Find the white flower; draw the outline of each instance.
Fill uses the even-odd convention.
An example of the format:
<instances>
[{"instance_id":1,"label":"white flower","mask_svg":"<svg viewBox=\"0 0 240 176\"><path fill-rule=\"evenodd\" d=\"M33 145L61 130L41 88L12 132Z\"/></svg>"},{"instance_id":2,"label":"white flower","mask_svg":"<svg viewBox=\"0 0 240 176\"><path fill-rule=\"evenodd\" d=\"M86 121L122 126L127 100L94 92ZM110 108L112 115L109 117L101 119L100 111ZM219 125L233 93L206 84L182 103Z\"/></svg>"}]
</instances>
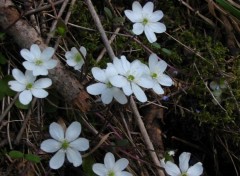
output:
<instances>
[{"instance_id":1,"label":"white flower","mask_svg":"<svg viewBox=\"0 0 240 176\"><path fill-rule=\"evenodd\" d=\"M167 63L165 61L161 60L159 62L158 57L156 54L151 54L149 58L149 70L147 71L150 75L152 78L154 82L153 87L152 87L155 93L160 94L164 94L164 90L162 89L161 85L165 86L169 86L173 85L173 82L171 78L167 75L163 73L166 69L167 67Z\"/></svg>"},{"instance_id":2,"label":"white flower","mask_svg":"<svg viewBox=\"0 0 240 176\"><path fill-rule=\"evenodd\" d=\"M109 152L105 155L104 162L104 164L98 163L94 164L92 168L95 174L97 174L99 176L132 176L132 174L126 171L123 171L127 166L129 163L129 161L127 159L123 158L120 159L115 162L115 158L113 154Z\"/></svg>"},{"instance_id":3,"label":"white flower","mask_svg":"<svg viewBox=\"0 0 240 176\"><path fill-rule=\"evenodd\" d=\"M152 43L156 41L157 39L155 33L162 33L166 31L166 26L162 23L158 22L163 16L163 12L160 10L153 12L153 9L154 7L152 2L148 2L142 7L139 2L135 1L132 5L132 10L125 10L124 12L127 17L131 22L135 23L133 26L133 30L132 30L134 34L139 35L143 33L143 30L145 34L150 43Z\"/></svg>"},{"instance_id":4,"label":"white flower","mask_svg":"<svg viewBox=\"0 0 240 176\"><path fill-rule=\"evenodd\" d=\"M26 49L22 49L20 52L21 55L26 61L23 62L23 66L28 70L33 71L33 75L35 76L42 75L47 75L48 73L48 69L52 69L53 68L57 65L57 61L52 59L51 59L54 53L54 48L50 47L48 47L41 52L41 51L38 45L34 44L32 46L31 44L30 50Z\"/></svg>"},{"instance_id":5,"label":"white flower","mask_svg":"<svg viewBox=\"0 0 240 176\"><path fill-rule=\"evenodd\" d=\"M112 100L114 98L121 104L125 104L127 103L127 99L126 97L120 88L115 87L110 83L109 78L118 74L114 67L110 64L108 64L108 66L105 71L97 67L92 68L92 73L95 79L99 81L99 83L96 83L87 87L87 92L93 95L97 95L101 94L101 98L103 103L105 104L109 104Z\"/></svg>"},{"instance_id":6,"label":"white flower","mask_svg":"<svg viewBox=\"0 0 240 176\"><path fill-rule=\"evenodd\" d=\"M177 165L170 161L168 161L165 163L164 159L160 161L165 170L168 175L173 176L199 176L203 173L203 169L202 164L203 163L199 162L190 167L189 166L189 161L191 154L187 152L183 152L179 157L179 167ZM178 168L180 167L180 169Z\"/></svg>"},{"instance_id":7,"label":"white flower","mask_svg":"<svg viewBox=\"0 0 240 176\"><path fill-rule=\"evenodd\" d=\"M71 48L71 51L67 51L65 54L66 59L67 59L66 61L68 65L74 67L75 70L80 70L82 66L84 63L84 58L86 57L87 51L86 53L86 48L82 46L80 48L81 55L78 50L74 47Z\"/></svg>"},{"instance_id":8,"label":"white flower","mask_svg":"<svg viewBox=\"0 0 240 176\"><path fill-rule=\"evenodd\" d=\"M121 56L121 59L115 58L114 57L113 64L117 71L120 75L116 75L109 78L112 85L122 88L124 93L128 96L132 94L133 93L140 102L146 102L147 98L144 92L140 87L140 86L144 88L152 88L153 84L151 77L145 74L145 65L138 60L136 60L131 63L127 60L125 56Z\"/></svg>"},{"instance_id":9,"label":"white flower","mask_svg":"<svg viewBox=\"0 0 240 176\"><path fill-rule=\"evenodd\" d=\"M33 75L32 71L30 71L26 70L25 75L18 69L13 69L12 72L12 74L16 81L9 81L8 83L11 89L17 92L21 92L19 96L19 100L22 104L26 105L27 104L32 100L32 96L39 98L44 98L48 96L48 92L43 89L51 86L52 82L51 79L47 78L41 78L36 81L36 77L34 76Z\"/></svg>"},{"instance_id":10,"label":"white flower","mask_svg":"<svg viewBox=\"0 0 240 176\"><path fill-rule=\"evenodd\" d=\"M87 139L83 138L78 138L81 132L81 124L78 122L72 122L65 132L64 131L62 127L62 126L57 123L53 122L50 126L49 131L50 134L53 139L48 139L42 142L41 145L41 150L46 151L44 152L52 153L57 152L51 159L49 164L52 169L56 169L60 168L63 164L65 159L65 152L69 162L73 164L76 168L82 164L82 157L79 151L86 151L89 147L89 142Z\"/></svg>"}]
</instances>

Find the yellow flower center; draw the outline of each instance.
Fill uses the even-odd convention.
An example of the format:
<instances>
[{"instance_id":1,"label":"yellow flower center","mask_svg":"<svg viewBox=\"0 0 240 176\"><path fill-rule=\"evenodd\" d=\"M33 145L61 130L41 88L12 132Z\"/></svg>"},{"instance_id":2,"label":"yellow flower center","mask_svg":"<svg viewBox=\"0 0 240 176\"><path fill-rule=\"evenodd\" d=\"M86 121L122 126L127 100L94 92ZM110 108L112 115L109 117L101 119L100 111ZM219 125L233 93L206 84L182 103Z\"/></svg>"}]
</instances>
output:
<instances>
[{"instance_id":1,"label":"yellow flower center","mask_svg":"<svg viewBox=\"0 0 240 176\"><path fill-rule=\"evenodd\" d=\"M188 176L188 174L186 173L182 173L181 176Z\"/></svg>"},{"instance_id":2,"label":"yellow flower center","mask_svg":"<svg viewBox=\"0 0 240 176\"><path fill-rule=\"evenodd\" d=\"M115 175L114 171L110 170L107 175L108 176L115 176Z\"/></svg>"},{"instance_id":3,"label":"yellow flower center","mask_svg":"<svg viewBox=\"0 0 240 176\"><path fill-rule=\"evenodd\" d=\"M41 66L43 63L44 62L40 59L37 59L35 62L36 65Z\"/></svg>"},{"instance_id":4,"label":"yellow flower center","mask_svg":"<svg viewBox=\"0 0 240 176\"><path fill-rule=\"evenodd\" d=\"M158 75L156 73L152 73L151 76L152 78L156 79Z\"/></svg>"},{"instance_id":5,"label":"yellow flower center","mask_svg":"<svg viewBox=\"0 0 240 176\"><path fill-rule=\"evenodd\" d=\"M142 25L146 25L148 23L148 19L146 18L144 18L142 23L144 24Z\"/></svg>"},{"instance_id":6,"label":"yellow flower center","mask_svg":"<svg viewBox=\"0 0 240 176\"><path fill-rule=\"evenodd\" d=\"M27 91L28 90L31 90L33 88L33 84L32 83L28 83L26 86Z\"/></svg>"},{"instance_id":7,"label":"yellow flower center","mask_svg":"<svg viewBox=\"0 0 240 176\"><path fill-rule=\"evenodd\" d=\"M127 77L128 81L133 81L135 79L133 75L130 75Z\"/></svg>"},{"instance_id":8,"label":"yellow flower center","mask_svg":"<svg viewBox=\"0 0 240 176\"><path fill-rule=\"evenodd\" d=\"M114 86L109 82L105 85L107 85L107 88L112 88Z\"/></svg>"},{"instance_id":9,"label":"yellow flower center","mask_svg":"<svg viewBox=\"0 0 240 176\"><path fill-rule=\"evenodd\" d=\"M74 60L78 63L83 59L80 53L76 53L78 54L75 54Z\"/></svg>"},{"instance_id":10,"label":"yellow flower center","mask_svg":"<svg viewBox=\"0 0 240 176\"><path fill-rule=\"evenodd\" d=\"M62 142L62 146L61 146L65 151L69 146L69 142L65 140L63 141Z\"/></svg>"}]
</instances>

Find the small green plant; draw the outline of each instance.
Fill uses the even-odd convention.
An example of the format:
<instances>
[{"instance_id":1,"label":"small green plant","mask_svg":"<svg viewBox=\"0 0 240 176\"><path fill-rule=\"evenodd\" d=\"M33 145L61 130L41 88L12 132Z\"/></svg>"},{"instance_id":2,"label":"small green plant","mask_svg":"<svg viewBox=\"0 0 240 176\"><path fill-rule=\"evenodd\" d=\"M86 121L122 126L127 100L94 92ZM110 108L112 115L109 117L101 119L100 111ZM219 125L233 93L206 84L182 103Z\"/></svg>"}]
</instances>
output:
<instances>
[{"instance_id":1,"label":"small green plant","mask_svg":"<svg viewBox=\"0 0 240 176\"><path fill-rule=\"evenodd\" d=\"M41 159L38 155L31 154L29 153L30 154L25 154L21 152L16 150L13 150L9 152L9 156L13 159L24 159L30 162L36 163L40 163Z\"/></svg>"}]
</instances>

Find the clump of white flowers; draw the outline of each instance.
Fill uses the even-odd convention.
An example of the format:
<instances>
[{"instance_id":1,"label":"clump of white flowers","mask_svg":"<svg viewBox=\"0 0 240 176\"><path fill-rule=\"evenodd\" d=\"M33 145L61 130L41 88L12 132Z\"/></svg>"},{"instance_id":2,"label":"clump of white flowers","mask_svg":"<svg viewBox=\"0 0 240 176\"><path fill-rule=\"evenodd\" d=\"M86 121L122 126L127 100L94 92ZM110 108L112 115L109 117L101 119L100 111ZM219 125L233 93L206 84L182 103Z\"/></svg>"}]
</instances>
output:
<instances>
[{"instance_id":1,"label":"clump of white flowers","mask_svg":"<svg viewBox=\"0 0 240 176\"><path fill-rule=\"evenodd\" d=\"M142 7L140 3L137 1L135 1L132 5L132 10L125 10L124 12L126 16L130 21L134 23L133 25L133 29L132 30L134 34L139 35L143 33L144 32L149 42L152 43L156 41L157 39L155 33L162 33L166 31L166 27L163 23L159 22L157 22L163 18L163 12L160 10L158 10L154 12L153 11L154 6L152 2L148 2Z\"/></svg>"},{"instance_id":2,"label":"clump of white flowers","mask_svg":"<svg viewBox=\"0 0 240 176\"><path fill-rule=\"evenodd\" d=\"M104 164L98 163L94 164L92 168L95 174L97 174L99 176L132 176L132 174L126 171L123 171L127 166L129 163L129 162L126 158L122 158L116 161L114 155L110 152L109 152L105 155L104 160Z\"/></svg>"},{"instance_id":3,"label":"clump of white flowers","mask_svg":"<svg viewBox=\"0 0 240 176\"><path fill-rule=\"evenodd\" d=\"M201 162L199 162L195 164L194 165L189 167L189 162L191 154L187 152L183 152L179 157L179 168L176 164L171 161L165 161L165 159L162 159L161 162L162 167L163 167L168 175L173 176L200 176L203 172L203 167Z\"/></svg>"},{"instance_id":4,"label":"clump of white flowers","mask_svg":"<svg viewBox=\"0 0 240 176\"><path fill-rule=\"evenodd\" d=\"M91 70L94 77L100 83L96 83L87 87L87 93L94 95L101 95L101 99L104 104L109 104L113 98L120 103L123 104L127 103L127 99L126 96L134 95L140 102L147 102L147 97L145 93L144 94L144 89L153 89L155 93L160 94L164 94L164 91L161 85L165 86L169 86L173 85L173 81L169 76L163 73L167 69L167 65L165 61L159 59L156 54L151 54L149 58L149 66L143 63L139 60L134 60L133 62L129 62L125 56L121 56L120 58L114 58L112 63L108 63L106 69L102 69L95 67Z\"/></svg>"},{"instance_id":5,"label":"clump of white flowers","mask_svg":"<svg viewBox=\"0 0 240 176\"><path fill-rule=\"evenodd\" d=\"M78 122L72 122L68 128L64 131L63 127L57 123L53 122L51 124L49 128L49 132L51 136L54 139L48 139L42 142L41 145L41 149L46 152L51 153L57 152L51 159L49 163L49 164L52 169L56 169L60 168L63 164L65 159L65 153L69 162L73 164L76 168L82 164L82 157L79 151L86 151L89 147L89 142L87 139L83 138L79 138L79 136L81 132L81 124Z\"/></svg>"},{"instance_id":6,"label":"clump of white flowers","mask_svg":"<svg viewBox=\"0 0 240 176\"><path fill-rule=\"evenodd\" d=\"M42 53L38 45L35 44L31 45L30 50L26 49L22 49L20 52L21 55L26 61L23 62L23 66L27 69L26 70L24 75L19 69L15 68L12 70L12 74L15 80L11 81L8 82L8 84L12 90L17 91L15 92L20 92L19 96L19 100L22 104L26 105L30 103L32 99L32 95L33 96L37 98L44 98L48 96L48 92L44 89L49 87L53 84L52 83L51 79L47 78L41 78L37 80L37 76L40 75L48 75L48 70L53 68L57 65L57 61L53 59L52 58L52 57L54 53L54 48L50 47L45 48Z\"/></svg>"}]
</instances>

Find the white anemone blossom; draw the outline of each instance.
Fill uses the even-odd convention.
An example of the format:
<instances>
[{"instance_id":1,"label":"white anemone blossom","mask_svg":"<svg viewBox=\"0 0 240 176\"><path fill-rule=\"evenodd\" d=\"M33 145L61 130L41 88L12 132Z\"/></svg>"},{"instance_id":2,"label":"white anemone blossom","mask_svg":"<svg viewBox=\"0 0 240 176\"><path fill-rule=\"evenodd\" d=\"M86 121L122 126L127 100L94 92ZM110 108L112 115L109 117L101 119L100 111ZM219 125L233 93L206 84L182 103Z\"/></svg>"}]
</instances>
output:
<instances>
[{"instance_id":1,"label":"white anemone blossom","mask_svg":"<svg viewBox=\"0 0 240 176\"><path fill-rule=\"evenodd\" d=\"M146 65L142 63L138 60L134 60L134 61L130 63L126 58L125 56L121 56L121 59L115 58L114 57L113 64L119 74L114 76L110 77L110 80L111 84L117 87L121 87L122 88L124 93L128 96L132 94L133 93L137 99L141 102L146 102L147 98L144 92L141 87L146 88L152 88L153 84L153 82L150 76L146 74L145 73L145 67Z\"/></svg>"},{"instance_id":2,"label":"white anemone blossom","mask_svg":"<svg viewBox=\"0 0 240 176\"><path fill-rule=\"evenodd\" d=\"M127 99L125 95L121 89L117 87L115 87L110 83L109 78L118 74L114 67L113 68L112 64L108 63L108 66L105 71L105 69L101 69L97 67L93 67L91 71L92 71L93 77L100 82L91 85L87 87L87 91L89 94L96 95L101 95L101 99L104 104L109 104L112 100L113 98L121 104L125 104L127 103Z\"/></svg>"},{"instance_id":3,"label":"white anemone blossom","mask_svg":"<svg viewBox=\"0 0 240 176\"><path fill-rule=\"evenodd\" d=\"M71 48L71 51L67 51L65 54L65 58L67 59L66 61L69 66L74 67L75 70L80 70L82 66L84 63L84 58L86 57L87 51L86 53L86 48L82 46L81 46L79 50L80 50L81 53L79 53L79 51L74 47Z\"/></svg>"},{"instance_id":4,"label":"white anemone blossom","mask_svg":"<svg viewBox=\"0 0 240 176\"><path fill-rule=\"evenodd\" d=\"M187 152L183 152L179 157L179 168L177 165L170 161L165 162L163 158L161 161L162 167L163 167L168 175L173 176L200 176L203 172L203 167L201 162L199 162L195 164L194 165L189 167L189 162L191 154Z\"/></svg>"},{"instance_id":5,"label":"white anemone blossom","mask_svg":"<svg viewBox=\"0 0 240 176\"><path fill-rule=\"evenodd\" d=\"M159 22L158 21L163 18L163 12L160 10L158 10L154 12L153 11L154 6L152 2L148 2L142 7L138 1L134 1L132 5L132 10L125 10L124 12L127 17L130 21L134 23L133 28L132 30L134 34L139 35L143 33L143 30L149 42L152 43L156 41L157 39L155 33L162 33L166 31L166 27L163 23Z\"/></svg>"},{"instance_id":6,"label":"white anemone blossom","mask_svg":"<svg viewBox=\"0 0 240 176\"><path fill-rule=\"evenodd\" d=\"M51 159L49 163L49 164L52 169L56 169L60 168L63 164L65 159L65 152L69 162L73 164L76 168L82 164L82 157L79 151L86 151L89 147L89 142L87 139L83 138L78 138L81 132L81 125L80 123L75 121L71 123L69 127L68 127L65 132L61 125L55 122L51 123L49 128L49 132L51 136L53 139L48 139L42 142L41 145L41 150L46 151L44 152L52 153L57 152Z\"/></svg>"},{"instance_id":7,"label":"white anemone blossom","mask_svg":"<svg viewBox=\"0 0 240 176\"><path fill-rule=\"evenodd\" d=\"M32 96L39 98L44 98L48 96L48 92L43 89L46 88L52 85L52 83L51 79L47 78L41 78L37 80L36 79L36 78L31 71L26 70L25 74L23 74L20 70L15 68L15 69L12 70L12 74L15 80L13 81L9 81L8 84L11 87L9 88L17 92L21 92L19 95L19 100L22 104L26 105L30 103L32 99Z\"/></svg>"},{"instance_id":8,"label":"white anemone blossom","mask_svg":"<svg viewBox=\"0 0 240 176\"><path fill-rule=\"evenodd\" d=\"M26 61L23 62L23 66L28 70L33 71L33 75L35 76L42 75L47 75L49 69L53 69L57 64L57 61L53 59L51 59L54 53L54 48L50 47L45 48L41 53L41 51L38 45L34 44L32 46L31 44L30 50L26 49L22 49L20 52L21 55Z\"/></svg>"},{"instance_id":9,"label":"white anemone blossom","mask_svg":"<svg viewBox=\"0 0 240 176\"><path fill-rule=\"evenodd\" d=\"M126 171L123 171L127 166L129 163L129 161L127 159L123 158L120 159L115 162L115 158L113 154L109 152L105 155L104 162L104 164L98 163L94 164L92 168L95 174L97 174L99 176L132 176L132 174Z\"/></svg>"},{"instance_id":10,"label":"white anemone blossom","mask_svg":"<svg viewBox=\"0 0 240 176\"><path fill-rule=\"evenodd\" d=\"M152 89L153 89L155 93L160 94L164 94L164 90L162 89L161 85L165 86L169 86L173 85L173 82L171 78L167 75L163 73L166 69L167 67L167 63L165 61L161 60L159 62L159 59L157 55L155 54L151 54L149 58L149 70L147 67L147 74L149 74L152 78L154 83Z\"/></svg>"}]
</instances>

